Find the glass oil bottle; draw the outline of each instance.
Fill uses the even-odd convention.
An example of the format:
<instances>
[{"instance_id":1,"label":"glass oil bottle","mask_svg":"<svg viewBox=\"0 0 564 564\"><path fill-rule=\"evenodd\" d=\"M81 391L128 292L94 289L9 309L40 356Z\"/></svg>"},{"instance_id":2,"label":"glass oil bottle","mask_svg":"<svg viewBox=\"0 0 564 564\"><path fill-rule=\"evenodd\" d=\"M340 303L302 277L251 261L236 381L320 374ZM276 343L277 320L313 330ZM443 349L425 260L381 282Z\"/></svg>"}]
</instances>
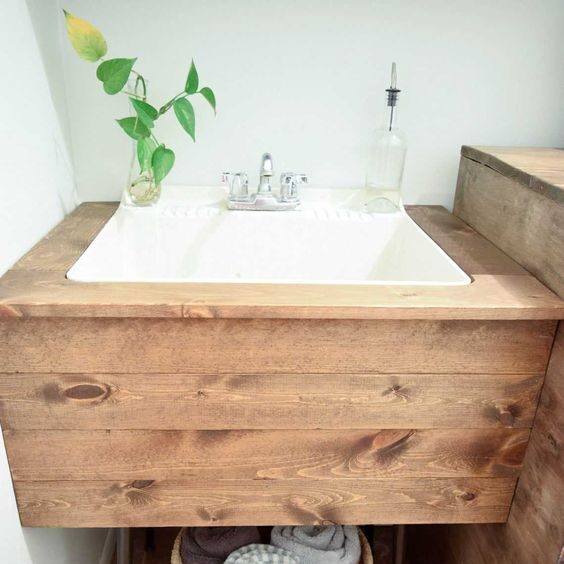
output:
<instances>
[{"instance_id":1,"label":"glass oil bottle","mask_svg":"<svg viewBox=\"0 0 564 564\"><path fill-rule=\"evenodd\" d=\"M391 80L390 88L386 89L387 97L387 115L384 127L375 131L373 135L367 169L365 188L365 211L372 213L392 213L398 211L401 206L401 186L407 146L404 134L397 126L397 103L400 91L397 87L396 63L392 63Z\"/></svg>"}]
</instances>

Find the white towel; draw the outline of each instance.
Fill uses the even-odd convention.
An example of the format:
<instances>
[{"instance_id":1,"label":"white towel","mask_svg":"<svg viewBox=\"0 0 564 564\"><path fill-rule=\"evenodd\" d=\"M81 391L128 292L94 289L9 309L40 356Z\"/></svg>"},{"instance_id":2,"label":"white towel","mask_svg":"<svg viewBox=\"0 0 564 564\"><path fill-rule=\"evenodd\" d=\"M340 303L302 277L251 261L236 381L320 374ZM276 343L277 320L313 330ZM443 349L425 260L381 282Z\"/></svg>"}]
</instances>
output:
<instances>
[{"instance_id":1,"label":"white towel","mask_svg":"<svg viewBox=\"0 0 564 564\"><path fill-rule=\"evenodd\" d=\"M361 557L361 547L357 526L346 526L332 525L330 526L299 526L273 527L271 535L271 543L275 546L285 549L298 556L302 564L358 564Z\"/></svg>"},{"instance_id":2,"label":"white towel","mask_svg":"<svg viewBox=\"0 0 564 564\"><path fill-rule=\"evenodd\" d=\"M224 564L302 564L300 559L289 551L269 545L261 544L251 544L234 551L227 559Z\"/></svg>"}]
</instances>

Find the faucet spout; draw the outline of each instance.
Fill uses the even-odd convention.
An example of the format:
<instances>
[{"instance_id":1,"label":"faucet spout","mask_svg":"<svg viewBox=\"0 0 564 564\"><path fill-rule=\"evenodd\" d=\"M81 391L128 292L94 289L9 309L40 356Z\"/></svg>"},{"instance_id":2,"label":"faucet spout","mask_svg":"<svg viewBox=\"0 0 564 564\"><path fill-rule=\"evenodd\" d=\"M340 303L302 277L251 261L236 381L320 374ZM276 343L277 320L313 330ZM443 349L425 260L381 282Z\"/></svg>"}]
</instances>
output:
<instances>
[{"instance_id":1,"label":"faucet spout","mask_svg":"<svg viewBox=\"0 0 564 564\"><path fill-rule=\"evenodd\" d=\"M297 186L308 181L306 174L283 173L280 180L280 190L274 194L271 183L274 172L273 159L271 153L264 153L261 158L260 179L256 193L248 194L248 178L244 172L232 173L224 173L223 180L229 187L229 194L227 205L229 210L269 211L289 211L299 209L300 203Z\"/></svg>"},{"instance_id":2,"label":"faucet spout","mask_svg":"<svg viewBox=\"0 0 564 564\"><path fill-rule=\"evenodd\" d=\"M269 153L264 153L261 160L260 179L257 194L271 194L272 190L270 179L274 175L274 171L272 155Z\"/></svg>"}]
</instances>

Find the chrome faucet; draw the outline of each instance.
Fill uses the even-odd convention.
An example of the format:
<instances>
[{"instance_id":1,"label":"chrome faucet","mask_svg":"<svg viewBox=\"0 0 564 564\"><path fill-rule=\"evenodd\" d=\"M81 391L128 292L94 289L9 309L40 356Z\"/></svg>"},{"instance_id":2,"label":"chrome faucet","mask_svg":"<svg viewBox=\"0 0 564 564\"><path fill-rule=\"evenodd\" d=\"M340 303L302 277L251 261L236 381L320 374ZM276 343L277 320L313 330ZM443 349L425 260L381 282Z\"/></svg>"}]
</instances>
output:
<instances>
[{"instance_id":1,"label":"chrome faucet","mask_svg":"<svg viewBox=\"0 0 564 564\"><path fill-rule=\"evenodd\" d=\"M260 178L259 185L257 190L257 194L272 194L272 189L270 181L274 173L273 162L272 157L270 153L264 153L261 160Z\"/></svg>"},{"instance_id":2,"label":"chrome faucet","mask_svg":"<svg viewBox=\"0 0 564 564\"><path fill-rule=\"evenodd\" d=\"M280 187L279 194L275 195L272 189L271 180L274 175L273 159L270 153L265 153L261 158L260 178L257 190L254 194L248 195L248 178L245 172L229 173L223 173L222 179L229 187L229 195L227 203L228 209L235 210L264 211L286 211L298 209L300 203L298 191L298 186L308 181L306 174L283 173L280 178Z\"/></svg>"}]
</instances>

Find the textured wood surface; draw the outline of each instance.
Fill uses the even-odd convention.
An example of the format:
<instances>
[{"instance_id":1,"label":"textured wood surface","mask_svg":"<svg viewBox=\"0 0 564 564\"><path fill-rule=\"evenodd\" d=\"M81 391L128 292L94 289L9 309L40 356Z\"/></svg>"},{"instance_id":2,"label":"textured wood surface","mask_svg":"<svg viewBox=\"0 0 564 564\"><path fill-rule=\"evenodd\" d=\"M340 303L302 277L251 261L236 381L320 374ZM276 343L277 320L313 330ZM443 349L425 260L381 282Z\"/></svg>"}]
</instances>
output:
<instances>
[{"instance_id":1,"label":"textured wood surface","mask_svg":"<svg viewBox=\"0 0 564 564\"><path fill-rule=\"evenodd\" d=\"M482 523L506 520L554 335L555 320L564 314L563 303L526 271L459 220L438 207L415 207L409 213L474 279L473 285L453 288L357 287L176 284L172 285L82 284L67 281L63 276L114 211L115 204L83 205L0 280L0 380L0 413L23 525L84 527L339 523Z\"/></svg>"},{"instance_id":2,"label":"textured wood surface","mask_svg":"<svg viewBox=\"0 0 564 564\"><path fill-rule=\"evenodd\" d=\"M564 151L547 149L500 149L466 148L463 152L455 208L455 212L536 275L555 291L564 297ZM428 546L441 547L440 557L433 559L436 564L550 564L558 562L564 540L564 461L562 456L564 440L564 326L561 322L556 338L529 445L507 523L503 525L455 526L433 528L419 536L418 551L423 553Z\"/></svg>"},{"instance_id":3,"label":"textured wood surface","mask_svg":"<svg viewBox=\"0 0 564 564\"><path fill-rule=\"evenodd\" d=\"M41 319L9 319L0 323L0 356L3 360L2 372L125 373L139 372L154 373L173 372L200 373L350 373L354 372L391 373L473 373L544 374L554 335L555 323L550 321L466 321L452 322L432 321L300 320L240 320L84 319Z\"/></svg>"},{"instance_id":4,"label":"textured wood surface","mask_svg":"<svg viewBox=\"0 0 564 564\"><path fill-rule=\"evenodd\" d=\"M549 191L536 190L514 178L506 176L481 163L462 156L455 200L454 213L512 257L559 295L564 295L564 202L564 187L553 187L553 191L561 195L556 201L549 196ZM564 169L564 149L559 154ZM504 220L500 222L500 213L504 214ZM564 180L564 172L560 180Z\"/></svg>"},{"instance_id":5,"label":"textured wood surface","mask_svg":"<svg viewBox=\"0 0 564 564\"><path fill-rule=\"evenodd\" d=\"M12 270L25 271L51 271L60 272L69 270L117 209L118 203L89 202L78 206L67 218L53 229L45 238L40 241L12 267Z\"/></svg>"},{"instance_id":6,"label":"textured wood surface","mask_svg":"<svg viewBox=\"0 0 564 564\"><path fill-rule=\"evenodd\" d=\"M311 479L324 481L337 479L372 480L380 478L475 477L517 477L529 437L529 429L490 429L404 430L356 430L186 431L4 431L4 437L8 451L13 481L137 479L141 480L192 479L203 482L211 478L219 480L296 480Z\"/></svg>"},{"instance_id":7,"label":"textured wood surface","mask_svg":"<svg viewBox=\"0 0 564 564\"><path fill-rule=\"evenodd\" d=\"M547 373L539 407L521 475L507 523L502 526L481 525L477 526L458 526L436 531L434 536L429 537L430 542L444 545L444 556L437 564L458 564L465 561L471 564L505 564L556 563L564 540L564 496L563 473L564 463L562 446L564 442L564 326L561 325L555 343L554 350ZM420 543L421 551L426 549L427 543ZM480 559L473 560L475 552L481 555Z\"/></svg>"},{"instance_id":8,"label":"textured wood surface","mask_svg":"<svg viewBox=\"0 0 564 564\"><path fill-rule=\"evenodd\" d=\"M463 156L481 163L507 177L561 204L564 204L564 148L506 147L463 146L461 152Z\"/></svg>"},{"instance_id":9,"label":"textured wood surface","mask_svg":"<svg viewBox=\"0 0 564 564\"><path fill-rule=\"evenodd\" d=\"M415 478L366 480L214 480L210 478L203 483L192 480L171 480L15 482L22 526L78 527L183 526L257 525L282 524L372 523L377 524L443 522L503 522L506 518L515 483L513 478Z\"/></svg>"},{"instance_id":10,"label":"textured wood surface","mask_svg":"<svg viewBox=\"0 0 564 564\"><path fill-rule=\"evenodd\" d=\"M0 375L0 418L4 429L256 429L299 429L432 428L531 427L543 379L541 375L443 374L287 374L201 375L179 374L14 374Z\"/></svg>"},{"instance_id":11,"label":"textured wood surface","mask_svg":"<svg viewBox=\"0 0 564 564\"><path fill-rule=\"evenodd\" d=\"M526 271L461 221L439 206L415 206L408 209L413 219L474 279L471 285L450 287L398 286L358 286L236 284L115 284L77 283L66 280L65 273L78 258L114 211L117 204L98 204L82 205L0 280L0 316L15 317L48 316L107 317L184 317L379 319L557 319L564 316L564 304Z\"/></svg>"}]
</instances>

